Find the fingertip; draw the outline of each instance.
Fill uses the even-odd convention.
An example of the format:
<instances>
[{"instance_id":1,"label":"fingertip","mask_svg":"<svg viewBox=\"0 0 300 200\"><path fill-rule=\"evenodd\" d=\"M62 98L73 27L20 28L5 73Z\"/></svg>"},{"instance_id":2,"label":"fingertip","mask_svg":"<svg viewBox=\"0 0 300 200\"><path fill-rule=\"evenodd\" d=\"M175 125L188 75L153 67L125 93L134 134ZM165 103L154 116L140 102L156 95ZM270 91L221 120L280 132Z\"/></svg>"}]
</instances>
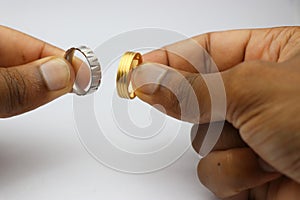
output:
<instances>
[{"instance_id":1,"label":"fingertip","mask_svg":"<svg viewBox=\"0 0 300 200\"><path fill-rule=\"evenodd\" d=\"M162 82L168 71L167 67L163 65L154 63L147 63L142 65L141 65L136 68L132 71L131 79L133 87L133 88L136 92L136 93L148 95L152 95L157 91L158 91L162 83Z\"/></svg>"},{"instance_id":2,"label":"fingertip","mask_svg":"<svg viewBox=\"0 0 300 200\"><path fill-rule=\"evenodd\" d=\"M45 62L42 63L39 68L44 82L50 93L52 91L55 92L59 91L63 93L61 94L68 92L73 84L74 80L74 72L72 67L65 59L58 57L52 57L48 58L44 58Z\"/></svg>"}]
</instances>

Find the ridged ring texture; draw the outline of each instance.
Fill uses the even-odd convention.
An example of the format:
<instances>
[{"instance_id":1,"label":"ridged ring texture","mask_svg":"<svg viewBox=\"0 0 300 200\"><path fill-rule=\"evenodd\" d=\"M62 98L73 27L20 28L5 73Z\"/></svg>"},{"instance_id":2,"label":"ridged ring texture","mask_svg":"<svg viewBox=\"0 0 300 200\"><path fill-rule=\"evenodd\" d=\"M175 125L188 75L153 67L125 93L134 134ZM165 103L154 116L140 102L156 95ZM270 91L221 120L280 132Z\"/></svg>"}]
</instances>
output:
<instances>
[{"instance_id":1,"label":"ridged ring texture","mask_svg":"<svg viewBox=\"0 0 300 200\"><path fill-rule=\"evenodd\" d=\"M94 52L89 48L85 46L81 46L77 48L75 47L73 47L67 50L64 57L67 61L72 64L72 62L74 55L75 51L79 51L86 59L88 63L90 70L91 76L90 85L88 89L86 90L84 90L78 87L74 84L73 89L73 93L74 93L81 96L83 95L90 94L94 92L99 88L101 81L101 67L99 62Z\"/></svg>"},{"instance_id":2,"label":"ridged ring texture","mask_svg":"<svg viewBox=\"0 0 300 200\"><path fill-rule=\"evenodd\" d=\"M131 82L131 78L132 70L142 63L142 56L140 53L134 52L125 52L121 58L118 68L116 82L118 95L122 98L131 99L135 98L135 94L133 88L132 90Z\"/></svg>"}]
</instances>

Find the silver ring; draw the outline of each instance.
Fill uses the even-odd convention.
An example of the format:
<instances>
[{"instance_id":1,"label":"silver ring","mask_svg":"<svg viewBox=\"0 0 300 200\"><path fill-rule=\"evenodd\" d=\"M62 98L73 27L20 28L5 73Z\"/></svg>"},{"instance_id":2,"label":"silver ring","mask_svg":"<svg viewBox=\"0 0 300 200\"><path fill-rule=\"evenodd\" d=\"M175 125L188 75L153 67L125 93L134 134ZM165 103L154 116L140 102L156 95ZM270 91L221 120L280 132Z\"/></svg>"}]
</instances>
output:
<instances>
[{"instance_id":1,"label":"silver ring","mask_svg":"<svg viewBox=\"0 0 300 200\"><path fill-rule=\"evenodd\" d=\"M73 93L74 93L81 96L83 95L90 94L98 90L99 85L100 87L101 79L101 67L99 62L94 52L89 48L85 46L81 46L77 48L73 47L69 49L65 52L64 58L70 63L72 64L72 62L74 55L75 51L79 51L86 59L88 63L90 70L91 76L90 85L88 89L84 90L76 86L75 82L73 88Z\"/></svg>"}]
</instances>

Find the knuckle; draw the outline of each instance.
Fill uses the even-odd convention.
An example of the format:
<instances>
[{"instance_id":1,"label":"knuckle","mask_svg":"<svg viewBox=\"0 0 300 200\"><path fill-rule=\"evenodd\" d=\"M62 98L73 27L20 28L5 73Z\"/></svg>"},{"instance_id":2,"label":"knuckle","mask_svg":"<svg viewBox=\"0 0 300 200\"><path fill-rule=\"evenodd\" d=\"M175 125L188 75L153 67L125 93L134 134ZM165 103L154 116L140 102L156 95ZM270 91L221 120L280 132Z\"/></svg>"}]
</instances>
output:
<instances>
[{"instance_id":1,"label":"knuckle","mask_svg":"<svg viewBox=\"0 0 300 200\"><path fill-rule=\"evenodd\" d=\"M265 78L266 73L271 73L270 69L272 69L269 62L259 60L256 60L252 61L246 61L240 64L228 71L230 76L224 77L230 79L227 82L232 89L239 89L244 86L248 84L255 84L260 79Z\"/></svg>"},{"instance_id":2,"label":"knuckle","mask_svg":"<svg viewBox=\"0 0 300 200\"><path fill-rule=\"evenodd\" d=\"M163 106L164 109L166 113L172 116L174 115L179 116L180 116L180 112L179 103L176 95L173 88L170 88L162 86L160 87L160 91L164 98L161 98L155 99L155 104L159 104L159 105Z\"/></svg>"},{"instance_id":3,"label":"knuckle","mask_svg":"<svg viewBox=\"0 0 300 200\"><path fill-rule=\"evenodd\" d=\"M180 109L181 115L182 120L196 122L194 123L198 123L200 118L200 114L197 96L195 89L194 91L195 85L195 83L199 77L199 76L200 75L191 73L181 79L176 90L177 101L178 107L177 109Z\"/></svg>"},{"instance_id":4,"label":"knuckle","mask_svg":"<svg viewBox=\"0 0 300 200\"><path fill-rule=\"evenodd\" d=\"M229 121L233 123L238 127L240 127L240 124L236 124L238 118L244 114L245 112L249 111L250 105L256 105L263 100L262 99L267 91L263 88L267 87L269 81L269 74L273 72L270 64L264 61L246 61L227 71L223 72L223 79L226 92L227 100L227 117Z\"/></svg>"},{"instance_id":5,"label":"knuckle","mask_svg":"<svg viewBox=\"0 0 300 200\"><path fill-rule=\"evenodd\" d=\"M168 105L170 110L171 110L175 113L181 114L180 113L180 103L178 99L178 95L174 94L172 91L169 93L167 93L166 99L168 99L167 101L169 105Z\"/></svg>"},{"instance_id":6,"label":"knuckle","mask_svg":"<svg viewBox=\"0 0 300 200\"><path fill-rule=\"evenodd\" d=\"M13 115L19 111L20 107L24 106L26 104L27 100L27 91L26 82L24 78L20 72L16 69L11 68L9 69L5 68L1 68L0 71L0 81L1 85L0 90L2 94L0 98L0 104L1 102L0 111L0 115L4 117L8 117Z\"/></svg>"}]
</instances>

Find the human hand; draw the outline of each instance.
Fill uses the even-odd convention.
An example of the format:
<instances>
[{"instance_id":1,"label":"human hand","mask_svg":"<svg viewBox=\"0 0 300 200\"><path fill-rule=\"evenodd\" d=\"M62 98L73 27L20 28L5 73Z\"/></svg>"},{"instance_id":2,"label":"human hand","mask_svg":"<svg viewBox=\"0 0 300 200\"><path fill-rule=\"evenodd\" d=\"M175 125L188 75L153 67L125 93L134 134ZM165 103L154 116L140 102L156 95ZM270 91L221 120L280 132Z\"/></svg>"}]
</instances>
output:
<instances>
[{"instance_id":1,"label":"human hand","mask_svg":"<svg viewBox=\"0 0 300 200\"><path fill-rule=\"evenodd\" d=\"M162 105L162 111L176 118L195 123L208 123L211 118L211 99L218 99L220 94L217 92L209 93L206 83L213 84L218 76L222 77L226 93L226 103L227 111L224 117L227 121L218 143L212 152L200 161L198 168L200 181L220 198L237 199L273 199L277 200L288 199L298 199L300 195L300 74L300 27L283 27L266 29L230 31L200 35L189 40L183 41L149 53L143 56L146 63L138 67L132 72L132 83L138 97L151 105ZM207 58L203 58L203 52L194 51L190 46L191 40L199 44L206 50L218 67L218 71L209 69L206 62ZM193 145L197 151L207 125L200 125ZM181 86L184 78L190 83L192 90ZM196 116L193 110L200 110L200 121ZM182 54L192 59L191 63L181 56ZM196 96L197 103L192 102L193 92ZM200 63L196 70L192 63ZM170 88L161 86L167 82ZM186 110L183 117L181 110ZM230 126L231 123L237 130ZM269 164L274 170L270 170Z\"/></svg>"},{"instance_id":2,"label":"human hand","mask_svg":"<svg viewBox=\"0 0 300 200\"><path fill-rule=\"evenodd\" d=\"M63 59L64 51L56 47L17 31L3 26L0 26L0 101L0 118L13 116L32 110L57 98L62 95L71 91L73 85L75 73L71 65Z\"/></svg>"}]
</instances>

